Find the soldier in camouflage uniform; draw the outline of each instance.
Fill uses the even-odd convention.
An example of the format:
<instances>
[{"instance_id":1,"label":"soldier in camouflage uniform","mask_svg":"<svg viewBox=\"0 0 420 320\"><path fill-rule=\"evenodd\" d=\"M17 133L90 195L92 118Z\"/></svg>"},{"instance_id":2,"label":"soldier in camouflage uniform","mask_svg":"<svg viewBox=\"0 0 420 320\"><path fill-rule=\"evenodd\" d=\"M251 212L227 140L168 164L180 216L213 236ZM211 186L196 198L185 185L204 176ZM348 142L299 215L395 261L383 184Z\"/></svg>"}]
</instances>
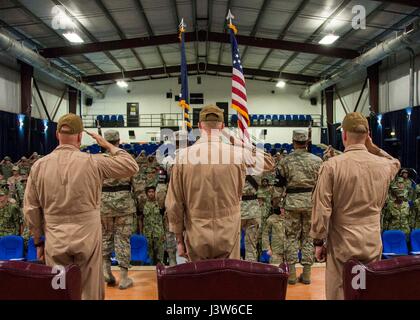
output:
<instances>
[{"instance_id":1,"label":"soldier in camouflage uniform","mask_svg":"<svg viewBox=\"0 0 420 320\"><path fill-rule=\"evenodd\" d=\"M22 219L22 214L20 209L17 205L10 202L8 198L7 192L3 190L0 190L0 236L15 235L20 235L21 231L21 227L23 222Z\"/></svg>"},{"instance_id":2,"label":"soldier in camouflage uniform","mask_svg":"<svg viewBox=\"0 0 420 320\"><path fill-rule=\"evenodd\" d=\"M261 222L258 234L258 238L259 248L263 247L262 246L262 233L266 223L266 221L270 215L272 210L271 200L273 192L273 187L269 183L268 178L263 178L257 192L257 196L260 207L261 214L260 219ZM259 251L263 251L262 249Z\"/></svg>"},{"instance_id":3,"label":"soldier in camouflage uniform","mask_svg":"<svg viewBox=\"0 0 420 320\"><path fill-rule=\"evenodd\" d=\"M20 172L19 174L20 170L18 166L13 166L12 171L12 175L7 181L7 182L9 186L10 194L9 196L13 198L15 198L16 190L16 185L21 179Z\"/></svg>"},{"instance_id":4,"label":"soldier in camouflage uniform","mask_svg":"<svg viewBox=\"0 0 420 320\"><path fill-rule=\"evenodd\" d=\"M142 234L144 234L147 239L148 245L148 251L149 257L152 261L153 264L157 264L159 262L163 263L164 253L164 236L165 232L164 230L162 212L156 199L155 192L156 188L154 186L150 186L146 188L147 200L144 206L142 221L140 229Z\"/></svg>"},{"instance_id":5,"label":"soldier in camouflage uniform","mask_svg":"<svg viewBox=\"0 0 420 320\"><path fill-rule=\"evenodd\" d=\"M294 151L282 160L279 167L281 176L286 187L286 195L284 207L286 216L285 221L286 235L288 244L287 249L286 256L290 271L289 284L295 284L297 280L295 265L298 261L298 252L300 247L302 254L301 264L303 265L303 272L298 279L305 284L310 284L311 268L314 258L314 252L313 239L310 238L309 234L311 226L311 216L312 204L311 197L312 191L316 183L319 169L322 163L322 159L312 154L307 151L308 135L307 130L293 130L293 141Z\"/></svg>"},{"instance_id":6,"label":"soldier in camouflage uniform","mask_svg":"<svg viewBox=\"0 0 420 320\"><path fill-rule=\"evenodd\" d=\"M13 165L12 161L10 157L6 156L0 163L0 171L6 181L12 176L12 171Z\"/></svg>"},{"instance_id":7,"label":"soldier in camouflage uniform","mask_svg":"<svg viewBox=\"0 0 420 320\"><path fill-rule=\"evenodd\" d=\"M101 205L102 238L103 242L103 268L105 280L109 285L115 285L116 282L111 270L111 255L114 250L120 267L120 278L119 289L125 289L133 285L132 279L128 277L128 269L130 266L130 237L132 233L133 218L136 211L136 206L133 193L132 194L133 184L132 178L126 178L124 179L108 179L104 180L102 192ZM119 134L117 130L109 130L104 133L104 138L113 145L118 146L120 141ZM108 153L103 156L110 156Z\"/></svg>"},{"instance_id":8,"label":"soldier in camouflage uniform","mask_svg":"<svg viewBox=\"0 0 420 320\"><path fill-rule=\"evenodd\" d=\"M175 234L169 231L169 222L167 217L167 213L165 209L165 201L168 188L168 183L167 172L163 168L159 168L158 171L159 175L158 182L156 189L156 196L159 207L161 211L164 211L163 221L163 225L165 230L165 236L164 249L168 254L169 265L171 266L176 265L176 253L177 249L176 240Z\"/></svg>"},{"instance_id":9,"label":"soldier in camouflage uniform","mask_svg":"<svg viewBox=\"0 0 420 320\"><path fill-rule=\"evenodd\" d=\"M17 165L19 168L20 174L23 175L29 175L31 166L29 159L25 158L27 157L22 157L20 161L19 161Z\"/></svg>"},{"instance_id":10,"label":"soldier in camouflage uniform","mask_svg":"<svg viewBox=\"0 0 420 320\"><path fill-rule=\"evenodd\" d=\"M419 183L416 187L416 200L414 201L413 212L414 210L413 216L412 229L420 229L420 185Z\"/></svg>"},{"instance_id":11,"label":"soldier in camouflage uniform","mask_svg":"<svg viewBox=\"0 0 420 320\"><path fill-rule=\"evenodd\" d=\"M285 261L285 243L286 245L285 228L284 213L282 213L280 208L276 207L278 208L273 208L273 213L269 216L263 229L262 240L262 250L267 252L267 253L271 258L270 263L278 265ZM271 237L271 243L270 240L270 235Z\"/></svg>"},{"instance_id":12,"label":"soldier in camouflage uniform","mask_svg":"<svg viewBox=\"0 0 420 320\"><path fill-rule=\"evenodd\" d=\"M398 188L392 188L394 199L389 201L386 206L384 212L384 220L383 222L384 226L384 230L400 230L404 232L408 242L410 231L410 226L412 223L410 212L410 208L408 202L406 198L406 194L405 190Z\"/></svg>"},{"instance_id":13,"label":"soldier in camouflage uniform","mask_svg":"<svg viewBox=\"0 0 420 320\"><path fill-rule=\"evenodd\" d=\"M258 252L257 248L258 242L258 236L261 220L261 210L257 198L258 184L254 176L247 175L246 178L242 194L241 209L241 227L245 234L245 260L250 261L258 261Z\"/></svg>"}]
</instances>

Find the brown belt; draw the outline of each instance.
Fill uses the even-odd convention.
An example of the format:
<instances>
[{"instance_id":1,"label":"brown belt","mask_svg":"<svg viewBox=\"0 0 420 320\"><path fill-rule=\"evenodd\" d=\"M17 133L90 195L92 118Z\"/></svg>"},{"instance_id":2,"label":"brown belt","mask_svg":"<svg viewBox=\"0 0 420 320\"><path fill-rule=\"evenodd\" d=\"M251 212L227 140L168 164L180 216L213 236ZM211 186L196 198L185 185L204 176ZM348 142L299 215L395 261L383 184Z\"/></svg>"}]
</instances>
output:
<instances>
[{"instance_id":1,"label":"brown belt","mask_svg":"<svg viewBox=\"0 0 420 320\"><path fill-rule=\"evenodd\" d=\"M257 199L257 196L255 195L243 195L242 197L242 201L246 201L255 200Z\"/></svg>"},{"instance_id":2,"label":"brown belt","mask_svg":"<svg viewBox=\"0 0 420 320\"><path fill-rule=\"evenodd\" d=\"M103 186L102 188L102 192L110 192L127 191L131 191L131 186L129 185L122 185L120 186Z\"/></svg>"}]
</instances>

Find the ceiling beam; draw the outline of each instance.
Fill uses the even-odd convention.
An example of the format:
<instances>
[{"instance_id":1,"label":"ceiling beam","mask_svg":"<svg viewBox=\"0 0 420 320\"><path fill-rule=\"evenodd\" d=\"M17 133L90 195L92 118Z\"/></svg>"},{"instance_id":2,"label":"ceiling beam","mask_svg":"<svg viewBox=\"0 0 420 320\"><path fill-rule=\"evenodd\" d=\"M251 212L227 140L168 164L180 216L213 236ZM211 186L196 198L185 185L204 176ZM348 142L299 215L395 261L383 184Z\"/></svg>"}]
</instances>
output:
<instances>
[{"instance_id":1,"label":"ceiling beam","mask_svg":"<svg viewBox=\"0 0 420 320\"><path fill-rule=\"evenodd\" d=\"M160 75L170 73L180 73L180 65L175 66L168 66L165 68L161 67L155 68L126 71L124 75L128 78L143 77L155 75ZM121 79L121 73L117 72L118 73L113 73L93 75L82 77L83 81L90 83L104 81ZM262 70L247 68L243 69L245 75L250 76L273 78L279 78L279 72L267 70ZM309 83L316 82L320 78L298 74L282 73L281 77L286 80L299 81ZM232 66L223 65L207 64L207 71L226 73L232 73ZM198 64L189 64L187 67L189 71L193 71L204 70L206 64L202 62Z\"/></svg>"},{"instance_id":2,"label":"ceiling beam","mask_svg":"<svg viewBox=\"0 0 420 320\"><path fill-rule=\"evenodd\" d=\"M58 32L36 15L18 0L11 0L15 5L27 15L54 34L62 40L67 42L63 35ZM105 72L100 68L88 58L87 57L82 55L85 61L92 65L94 69L101 73Z\"/></svg>"},{"instance_id":3,"label":"ceiling beam","mask_svg":"<svg viewBox=\"0 0 420 320\"><path fill-rule=\"evenodd\" d=\"M366 17L366 23L371 19L372 19L384 10L389 4L387 3L382 3L368 14ZM352 28L348 31L337 40L336 45L340 43L342 43L346 40L351 36L357 32L357 30L353 28ZM299 71L299 73L303 73L316 63L321 59L321 56L317 56L316 58L312 60L312 61Z\"/></svg>"},{"instance_id":4,"label":"ceiling beam","mask_svg":"<svg viewBox=\"0 0 420 320\"><path fill-rule=\"evenodd\" d=\"M85 27L83 25L62 3L58 0L50 0L55 4L61 6L68 17L72 19L72 22L76 25L78 29L84 33L89 39L90 41L94 42L98 42L98 39ZM113 62L115 66L121 70L126 71L123 67L113 55L107 51L104 51L104 53L107 57L107 58Z\"/></svg>"},{"instance_id":5,"label":"ceiling beam","mask_svg":"<svg viewBox=\"0 0 420 320\"><path fill-rule=\"evenodd\" d=\"M277 39L278 41L282 41L284 38L286 33L295 20L310 0L303 0L301 2L296 10L288 21L286 25L284 26ZM270 49L260 64L258 68L258 69L262 69L264 65L274 50L275 49Z\"/></svg>"},{"instance_id":6,"label":"ceiling beam","mask_svg":"<svg viewBox=\"0 0 420 320\"><path fill-rule=\"evenodd\" d=\"M304 43L311 43L314 39L316 37L321 34L325 27L327 27L330 22L345 9L345 7L353 0L343 0L340 4L324 21L307 39ZM296 52L294 54L289 57L286 61L279 69L279 71L283 71L298 55L300 53Z\"/></svg>"},{"instance_id":7,"label":"ceiling beam","mask_svg":"<svg viewBox=\"0 0 420 320\"><path fill-rule=\"evenodd\" d=\"M167 44L179 43L178 34L171 34L155 36L134 38L121 40L98 42L83 44L76 46L54 47L43 49L40 53L47 58L54 58L73 55L96 52L100 52L108 50L114 50L145 47L150 46L155 46ZM316 54L333 57L347 59L353 59L359 55L358 51L349 49L324 46L316 44L272 39L247 36L240 35L236 35L238 42L242 45L281 50L293 51ZM198 36L198 41L206 41L224 43L230 43L229 35L225 33L210 32L208 33L204 30L200 30L197 34L194 32L189 32L185 33L185 42L196 41Z\"/></svg>"},{"instance_id":8,"label":"ceiling beam","mask_svg":"<svg viewBox=\"0 0 420 320\"><path fill-rule=\"evenodd\" d=\"M148 19L143 6L140 0L136 0L134 1L142 17L144 22L145 22L147 31L149 35L149 37L151 37L155 36L154 32ZM161 51L159 47L157 45L156 49L160 58L161 62L164 67L166 67L166 63L164 59Z\"/></svg>"},{"instance_id":9,"label":"ceiling beam","mask_svg":"<svg viewBox=\"0 0 420 320\"><path fill-rule=\"evenodd\" d=\"M264 1L259 11L252 30L251 31L250 36L254 37L260 25L262 19L261 19L265 12L271 1L272 0L264 0ZM242 62L243 61L245 61L245 58L249 47L247 46L246 46L243 51L241 55Z\"/></svg>"},{"instance_id":10,"label":"ceiling beam","mask_svg":"<svg viewBox=\"0 0 420 320\"><path fill-rule=\"evenodd\" d=\"M103 0L95 0L96 3L100 8L107 18L111 23L121 39L127 39L126 35L125 34L119 26L105 5L102 1ZM130 49L131 52L137 61L139 63L140 67L144 69L145 67L143 62L137 53L134 49Z\"/></svg>"}]
</instances>

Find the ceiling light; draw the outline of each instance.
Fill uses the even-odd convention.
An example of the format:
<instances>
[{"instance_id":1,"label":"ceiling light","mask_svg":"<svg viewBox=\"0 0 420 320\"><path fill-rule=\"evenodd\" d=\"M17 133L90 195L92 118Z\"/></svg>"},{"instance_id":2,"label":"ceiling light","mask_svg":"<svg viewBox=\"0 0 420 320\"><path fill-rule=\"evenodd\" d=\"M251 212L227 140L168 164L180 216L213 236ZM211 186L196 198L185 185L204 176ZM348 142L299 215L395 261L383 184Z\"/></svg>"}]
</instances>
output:
<instances>
[{"instance_id":1,"label":"ceiling light","mask_svg":"<svg viewBox=\"0 0 420 320\"><path fill-rule=\"evenodd\" d=\"M286 82L282 80L279 80L276 85L277 88L284 88L286 86Z\"/></svg>"},{"instance_id":2,"label":"ceiling light","mask_svg":"<svg viewBox=\"0 0 420 320\"><path fill-rule=\"evenodd\" d=\"M319 44L325 45L329 45L335 42L335 41L340 37L334 34L328 34L322 38L319 42Z\"/></svg>"},{"instance_id":3,"label":"ceiling light","mask_svg":"<svg viewBox=\"0 0 420 320\"><path fill-rule=\"evenodd\" d=\"M84 41L77 33L73 32L68 32L63 34L63 36L69 41L73 43L83 43Z\"/></svg>"},{"instance_id":4,"label":"ceiling light","mask_svg":"<svg viewBox=\"0 0 420 320\"><path fill-rule=\"evenodd\" d=\"M122 88L124 88L128 87L127 81L126 83L124 80L118 80L117 83L118 86Z\"/></svg>"}]
</instances>

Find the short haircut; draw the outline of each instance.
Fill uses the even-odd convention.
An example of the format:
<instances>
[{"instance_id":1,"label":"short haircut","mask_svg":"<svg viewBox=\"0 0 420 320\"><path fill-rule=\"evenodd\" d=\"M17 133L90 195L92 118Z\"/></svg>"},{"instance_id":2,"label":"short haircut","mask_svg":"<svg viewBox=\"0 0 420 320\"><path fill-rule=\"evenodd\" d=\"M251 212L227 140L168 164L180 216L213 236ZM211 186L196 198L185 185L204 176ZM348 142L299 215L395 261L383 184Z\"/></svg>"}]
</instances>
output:
<instances>
[{"instance_id":1,"label":"short haircut","mask_svg":"<svg viewBox=\"0 0 420 320\"><path fill-rule=\"evenodd\" d=\"M208 129L220 129L218 128L222 123L223 122L213 120L209 121L201 121L202 126Z\"/></svg>"},{"instance_id":2,"label":"short haircut","mask_svg":"<svg viewBox=\"0 0 420 320\"><path fill-rule=\"evenodd\" d=\"M152 186L147 187L145 188L146 194L151 190L156 191L156 187Z\"/></svg>"},{"instance_id":3,"label":"short haircut","mask_svg":"<svg viewBox=\"0 0 420 320\"><path fill-rule=\"evenodd\" d=\"M299 146L303 146L307 144L308 141L299 141L293 140L293 143Z\"/></svg>"}]
</instances>

